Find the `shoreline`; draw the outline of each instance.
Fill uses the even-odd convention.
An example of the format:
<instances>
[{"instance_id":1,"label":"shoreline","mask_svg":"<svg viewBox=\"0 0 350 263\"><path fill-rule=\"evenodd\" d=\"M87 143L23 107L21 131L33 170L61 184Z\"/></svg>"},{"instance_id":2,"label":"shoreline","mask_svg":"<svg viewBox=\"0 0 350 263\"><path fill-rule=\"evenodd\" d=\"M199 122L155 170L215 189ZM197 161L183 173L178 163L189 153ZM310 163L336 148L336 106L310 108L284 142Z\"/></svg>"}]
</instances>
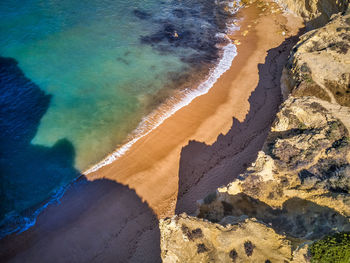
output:
<instances>
[{"instance_id":1,"label":"shoreline","mask_svg":"<svg viewBox=\"0 0 350 263\"><path fill-rule=\"evenodd\" d=\"M232 133L241 131L233 129L235 125L245 123L254 106L250 100L261 80L259 65L263 64L269 51L277 47L290 36L296 35L300 25L294 24L294 18L290 17L290 22L280 11L270 14L256 3L240 10L238 16L240 29L230 37L237 43L237 54L229 70L225 72L206 94L195 98L190 104L180 109L150 133L134 144L127 153L111 164L103 167L97 171L81 177L73 185L68 188L59 205L51 205L38 217L36 225L18 236L14 234L0 240L0 259L17 262L29 261L34 259L61 261L70 258L80 261L111 261L117 253L121 260L136 261L143 259L150 262L158 262L157 252L159 231L157 219L174 215L175 211L194 212L195 207L187 207L184 200L191 199L194 204L198 195L203 197L205 193L223 182L225 176L231 179L230 166L211 159L213 155L227 154L227 158L231 153L225 153L226 146L221 145L221 138L236 139ZM236 155L239 161L254 159L255 151L259 150L259 144L247 146L243 142L243 149L238 149ZM188 183L186 187L181 186L187 183L182 170L190 171L194 166L193 174L203 169L203 174L199 176L197 182ZM273 89L273 94L274 107L278 107L281 100L281 92ZM272 123L256 123L252 132L258 133ZM213 146L211 155L199 155L198 152ZM290 26L292 31L282 34L282 25ZM259 98L261 104L266 104L265 97ZM226 170L225 174L220 174L219 169ZM270 1L270 6L278 6ZM255 149L244 152L249 147ZM269 121L275 116L268 116Z\"/></svg>"},{"instance_id":2,"label":"shoreline","mask_svg":"<svg viewBox=\"0 0 350 263\"><path fill-rule=\"evenodd\" d=\"M169 97L161 104L154 109L148 114L143 117L135 129L130 132L123 143L119 145L116 149L101 160L85 169L82 173L84 175L98 171L100 168L111 164L128 151L134 143L146 136L163 123L167 119L173 115L182 108L190 104L194 99L207 93L213 86L216 82L226 71L230 69L232 62L237 55L237 46L231 41L223 45L218 39L217 45L220 55L216 63L210 65L209 70L204 79L201 79L197 84L189 83L191 87L192 85L196 88L187 88L184 90L179 90L174 97ZM226 33L217 33L216 37L222 41L230 40L230 34L238 30L236 18L231 17L226 19L231 22L226 22ZM228 12L234 17L240 9L244 6L240 0L236 0L239 2L228 6L231 10Z\"/></svg>"},{"instance_id":3,"label":"shoreline","mask_svg":"<svg viewBox=\"0 0 350 263\"><path fill-rule=\"evenodd\" d=\"M182 108L187 106L195 99L200 96L207 94L220 77L227 71L229 70L235 57L237 56L237 47L230 38L233 32L241 30L237 25L237 17L226 18L229 22L226 23L226 33L217 33L216 37L222 41L229 40L230 42L223 45L218 41L217 46L221 53L216 63L211 65L204 79L200 80L197 84L189 83L191 87L192 85L196 88L187 88L184 90L179 90L174 97L167 98L162 104L158 106L148 114L143 117L137 127L129 133L124 143L123 143L101 160L85 169L82 173L84 175L98 171L101 168L111 164L128 151L134 143L146 136L162 124L167 119L173 115ZM238 0L238 4L228 5L231 10L228 12L235 17L239 11L245 5Z\"/></svg>"},{"instance_id":4,"label":"shoreline","mask_svg":"<svg viewBox=\"0 0 350 263\"><path fill-rule=\"evenodd\" d=\"M220 76L230 69L233 61L237 54L237 48L233 43L229 43L222 48L222 56L214 67L209 70L209 75L196 88L179 92L177 101L173 103L174 98L169 98L161 105L149 114L143 117L137 128L130 133L128 137L132 137L110 154L105 157L105 158L84 171L82 174L85 175L96 172L101 168L105 166L110 165L119 158L129 151L133 144L149 134L158 127L166 120L176 113L180 109L189 105L192 101L198 97L208 93ZM169 108L164 111L163 108ZM230 26L227 30L231 30ZM150 125L150 121L152 120Z\"/></svg>"},{"instance_id":5,"label":"shoreline","mask_svg":"<svg viewBox=\"0 0 350 263\"><path fill-rule=\"evenodd\" d=\"M206 94L213 86L223 73L225 73L231 66L234 59L237 54L237 47L231 42L228 43L219 47L221 54L215 64L212 64L207 75L196 84L191 83L195 88L186 88L185 90L181 90L173 97L168 98L165 102L158 106L147 115L143 117L137 127L129 133L124 144L122 144L100 161L92 165L86 169L76 178L67 185L56 190L54 194L29 211L33 211L32 215L27 217L21 217L21 221L26 223L22 226L18 226L16 229L0 235L0 239L13 233L20 234L35 225L37 217L41 213L50 205L61 202L60 200L70 186L88 174L94 172L98 171L101 167L112 164L116 160L128 151L134 143L146 136L179 110L188 105L197 97ZM232 32L239 30L235 24L235 18L230 18L231 23L227 25L227 32ZM236 5L230 13L236 14L241 7ZM228 38L228 34L218 37L223 39ZM12 222L17 220L10 218L6 221ZM15 219L18 215L13 215Z\"/></svg>"},{"instance_id":6,"label":"shoreline","mask_svg":"<svg viewBox=\"0 0 350 263\"><path fill-rule=\"evenodd\" d=\"M237 54L230 68L218 79L207 93L193 99L189 105L182 107L144 137L134 143L126 153L113 162L85 175L91 181L102 178L112 180L132 188L143 200L148 202L159 218L170 216L174 213L176 204L178 180L177 175L179 168L181 149L194 140L210 145L214 143L220 134L226 134L232 126L232 116L242 123L250 109L248 100L258 81L258 68L250 69L249 75L255 74L255 79L248 77L244 83L248 88L244 90L234 87L234 82L242 71L247 60L254 55L260 56L260 63L263 63L265 48L257 45L262 36L255 34L254 22L259 20L263 11L259 14L259 7L255 4L248 7L243 7L237 14L238 25L239 29L229 36L237 46ZM279 39L275 36L263 45L276 45L288 36L282 36L282 28ZM253 54L247 54L253 49ZM277 4L272 3L277 9ZM293 17L286 13L285 16ZM153 194L155 189L157 194Z\"/></svg>"}]
</instances>

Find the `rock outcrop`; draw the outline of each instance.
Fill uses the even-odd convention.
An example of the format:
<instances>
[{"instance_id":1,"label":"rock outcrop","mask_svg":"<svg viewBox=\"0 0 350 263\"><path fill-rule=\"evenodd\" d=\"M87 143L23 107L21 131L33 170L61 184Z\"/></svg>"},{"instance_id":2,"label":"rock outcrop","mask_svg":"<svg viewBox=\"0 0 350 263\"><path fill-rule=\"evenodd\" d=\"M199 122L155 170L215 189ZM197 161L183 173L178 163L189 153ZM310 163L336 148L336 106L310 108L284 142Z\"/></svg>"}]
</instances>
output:
<instances>
[{"instance_id":1,"label":"rock outcrop","mask_svg":"<svg viewBox=\"0 0 350 263\"><path fill-rule=\"evenodd\" d=\"M349 0L274 0L279 4L287 10L303 18L306 24L309 29L316 28L324 25L328 22L332 15L341 12L345 12L347 9L349 4Z\"/></svg>"},{"instance_id":2,"label":"rock outcrop","mask_svg":"<svg viewBox=\"0 0 350 263\"><path fill-rule=\"evenodd\" d=\"M293 49L281 80L281 85L286 99L278 113L263 147L256 160L248 169L229 185L221 187L198 202L198 209L196 217L183 214L160 221L162 258L165 262L309 262L312 257L309 247L313 242L334 233L350 231L350 75L350 15L337 15L332 17L331 21L323 27L309 32L302 36L299 42ZM290 4L295 3L295 8L300 7L299 11L308 21L328 19L329 12L325 18L317 10L340 10L335 8L343 8L345 1L298 1L278 0Z\"/></svg>"},{"instance_id":3,"label":"rock outcrop","mask_svg":"<svg viewBox=\"0 0 350 263\"><path fill-rule=\"evenodd\" d=\"M235 224L222 225L184 215L180 215L160 222L160 228L163 229L161 239L162 248L162 256L163 262L267 262L282 262L291 258L291 242L283 236L278 234L270 227L260 222L255 219L239 218Z\"/></svg>"},{"instance_id":4,"label":"rock outcrop","mask_svg":"<svg viewBox=\"0 0 350 263\"><path fill-rule=\"evenodd\" d=\"M282 89L284 97L287 97L289 93L296 97L305 96L314 96L327 101L350 107L350 14L343 16L339 14L334 16L330 22L325 26L319 29L313 30L301 36L300 40L293 50L288 63L284 71L284 75L282 78Z\"/></svg>"},{"instance_id":5,"label":"rock outcrop","mask_svg":"<svg viewBox=\"0 0 350 263\"><path fill-rule=\"evenodd\" d=\"M183 215L164 220L160 223L162 256L164 262L230 262L230 250L236 257L231 262L306 262L309 258L307 244L336 232L350 231L350 142L349 131L350 127L334 116L332 104L316 98L308 97L295 98L291 96L282 106L264 146L255 163L239 178L227 186L222 187L199 202L197 218ZM253 252L250 256L244 253L244 246L247 242L252 244ZM345 115L350 116L350 109L342 106ZM199 245L206 247L201 253L197 253Z\"/></svg>"},{"instance_id":6,"label":"rock outcrop","mask_svg":"<svg viewBox=\"0 0 350 263\"><path fill-rule=\"evenodd\" d=\"M350 140L348 128L327 109L321 100L308 97L298 98L290 97L282 106L265 144L256 161L241 177L227 186L220 188L213 194L200 201L198 216L214 222L227 223L234 219L243 215L256 218L264 223L272 226L275 231L288 237L306 240L313 240L336 231L350 231L350 194ZM346 109L349 117L350 110Z\"/></svg>"}]
</instances>

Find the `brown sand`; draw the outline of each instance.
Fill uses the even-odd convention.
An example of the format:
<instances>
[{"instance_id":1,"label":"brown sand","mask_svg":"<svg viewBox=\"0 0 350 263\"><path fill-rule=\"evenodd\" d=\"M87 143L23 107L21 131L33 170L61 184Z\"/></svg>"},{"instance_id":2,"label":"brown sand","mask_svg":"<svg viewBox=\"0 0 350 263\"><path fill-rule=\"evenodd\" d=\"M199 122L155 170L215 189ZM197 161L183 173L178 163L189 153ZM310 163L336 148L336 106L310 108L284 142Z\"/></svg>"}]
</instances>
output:
<instances>
[{"instance_id":1,"label":"brown sand","mask_svg":"<svg viewBox=\"0 0 350 263\"><path fill-rule=\"evenodd\" d=\"M36 226L19 235L12 235L0 241L0 261L29 262L160 262L158 218L171 215L181 211L193 212L195 208L195 201L222 184L232 181L249 163L253 161L264 140L281 100L279 78L290 48L296 40L289 36L296 35L300 24L294 17L288 19L279 12L271 14L271 7L277 6L271 3L265 10L257 4L253 4L239 12L241 29L231 38L242 43L238 47L238 53L230 70L225 73L208 93L195 99L191 104L178 111L155 130L132 146L129 152L112 164L86 176L68 190L58 206L52 205L39 216Z\"/></svg>"},{"instance_id":2,"label":"brown sand","mask_svg":"<svg viewBox=\"0 0 350 263\"><path fill-rule=\"evenodd\" d=\"M176 205L178 186L178 177L180 156L182 148L187 145L189 141L194 140L210 145L216 141L219 134L226 134L232 126L232 117L243 122L250 108L249 97L257 86L259 79L258 69L257 65L264 62L268 50L281 44L284 39L282 32L287 21L281 14L274 15L272 20L269 16L259 18L259 13L265 14L257 6L253 5L240 14L244 20L240 24L241 30L231 38L242 43L238 47L238 55L235 59L231 69L224 74L207 94L197 98L188 106L181 109L173 116L167 120L150 134L133 145L131 150L112 164L102 168L96 172L87 175L88 180L103 178L115 181L134 189L141 198L146 201L159 217L169 216L173 214Z\"/></svg>"}]
</instances>

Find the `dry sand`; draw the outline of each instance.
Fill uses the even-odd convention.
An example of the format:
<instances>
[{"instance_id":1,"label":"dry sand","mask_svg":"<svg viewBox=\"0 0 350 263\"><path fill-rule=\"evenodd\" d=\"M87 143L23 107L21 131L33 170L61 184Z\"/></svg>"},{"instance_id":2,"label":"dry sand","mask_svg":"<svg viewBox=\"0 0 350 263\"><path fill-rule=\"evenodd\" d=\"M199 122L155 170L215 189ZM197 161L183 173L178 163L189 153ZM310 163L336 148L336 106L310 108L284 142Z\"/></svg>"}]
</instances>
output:
<instances>
[{"instance_id":1,"label":"dry sand","mask_svg":"<svg viewBox=\"0 0 350 263\"><path fill-rule=\"evenodd\" d=\"M283 16L274 3L265 6L255 3L241 10L238 15L242 19L239 25L241 29L230 37L238 44L238 54L229 70L222 76L208 93L195 99L192 103L177 112L156 129L133 145L129 152L113 163L87 176L71 186L58 205L52 205L39 216L36 226L19 235L12 235L0 241L0 261L23 262L160 262L158 218L182 212L194 213L196 201L222 184L230 182L254 160L264 141L270 126L281 102L279 79L291 47L295 43L298 30L301 25L299 19Z\"/></svg>"}]
</instances>

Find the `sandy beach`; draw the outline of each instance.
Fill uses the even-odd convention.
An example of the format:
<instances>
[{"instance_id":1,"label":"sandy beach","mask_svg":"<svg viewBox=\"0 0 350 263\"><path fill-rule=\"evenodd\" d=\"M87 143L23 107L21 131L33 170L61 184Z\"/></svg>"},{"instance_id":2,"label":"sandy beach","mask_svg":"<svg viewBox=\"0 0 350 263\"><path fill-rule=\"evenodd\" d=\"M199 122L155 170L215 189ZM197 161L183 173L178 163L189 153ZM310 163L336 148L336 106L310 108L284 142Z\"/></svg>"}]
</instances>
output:
<instances>
[{"instance_id":1,"label":"sandy beach","mask_svg":"<svg viewBox=\"0 0 350 263\"><path fill-rule=\"evenodd\" d=\"M238 14L240 30L230 38L238 43L238 55L234 60L232 67L215 84L208 94L198 97L188 106L183 108L147 136L134 144L128 152L113 163L85 176L91 181L102 178L112 180L134 189L140 198L148 203L158 217L171 216L174 212L176 204L179 180L179 167L182 149L188 146L190 142L195 141L201 143L205 146L213 145L217 141L220 134L227 135L232 126L238 122L243 123L251 108L250 96L257 86L259 81L259 64L263 64L268 50L279 45L287 36L296 32L287 32L288 22L286 18L280 15L274 15L274 20L262 16L269 13L266 6L253 5ZM189 161L194 161L196 155L191 155ZM279 94L273 96L279 101ZM277 11L277 5L271 4ZM264 100L263 95L259 100ZM266 115L272 115L267 111ZM285 30L286 36L282 35Z\"/></svg>"},{"instance_id":2,"label":"sandy beach","mask_svg":"<svg viewBox=\"0 0 350 263\"><path fill-rule=\"evenodd\" d=\"M50 205L38 218L36 225L22 234L9 236L0 241L0 262L160 262L158 219L182 212L195 213L196 201L218 187L231 181L241 173L254 161L265 139L282 99L280 88L280 77L291 48L296 42L301 22L292 16L283 14L276 4L266 1L252 4L240 10L238 14L240 30L229 37L237 44L238 54L235 58L230 69L220 78L208 93L195 99L192 103L178 111L149 134L135 143L127 153L113 163L85 176L70 187L58 205Z\"/></svg>"}]
</instances>

